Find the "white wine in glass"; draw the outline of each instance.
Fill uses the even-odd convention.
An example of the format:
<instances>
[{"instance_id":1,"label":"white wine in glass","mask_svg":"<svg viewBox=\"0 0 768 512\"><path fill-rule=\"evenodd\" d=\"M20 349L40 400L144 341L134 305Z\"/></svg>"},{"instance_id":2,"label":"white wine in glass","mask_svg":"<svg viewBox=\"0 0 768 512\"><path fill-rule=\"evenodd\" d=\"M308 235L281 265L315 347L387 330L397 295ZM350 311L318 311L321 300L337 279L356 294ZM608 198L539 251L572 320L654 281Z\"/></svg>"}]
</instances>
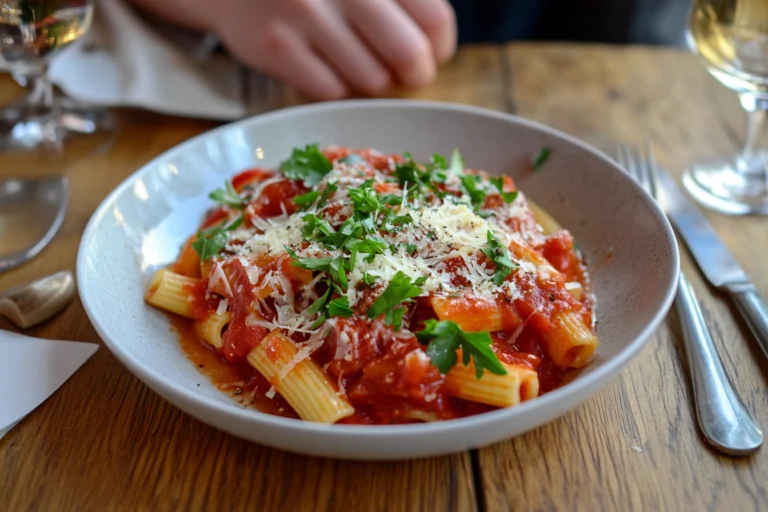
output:
<instances>
[{"instance_id":1,"label":"white wine in glass","mask_svg":"<svg viewBox=\"0 0 768 512\"><path fill-rule=\"evenodd\" d=\"M91 25L95 0L0 0L0 61L20 82L30 84L31 92L20 101L0 109L0 152L31 150L42 152L61 153L69 140L77 138L82 139L101 140L114 129L114 122L109 112L102 108L82 104L60 94L46 77L49 63L59 52L87 33Z\"/></svg>"},{"instance_id":2,"label":"white wine in glass","mask_svg":"<svg viewBox=\"0 0 768 512\"><path fill-rule=\"evenodd\" d=\"M683 178L683 183L692 195L705 206L730 214L768 214L768 148L761 147L761 136L768 107L768 0L693 0L689 30L689 42L703 59L710 73L722 83L739 94L741 103L747 114L747 127L743 149L734 159L709 162L696 165L687 170Z\"/></svg>"}]
</instances>

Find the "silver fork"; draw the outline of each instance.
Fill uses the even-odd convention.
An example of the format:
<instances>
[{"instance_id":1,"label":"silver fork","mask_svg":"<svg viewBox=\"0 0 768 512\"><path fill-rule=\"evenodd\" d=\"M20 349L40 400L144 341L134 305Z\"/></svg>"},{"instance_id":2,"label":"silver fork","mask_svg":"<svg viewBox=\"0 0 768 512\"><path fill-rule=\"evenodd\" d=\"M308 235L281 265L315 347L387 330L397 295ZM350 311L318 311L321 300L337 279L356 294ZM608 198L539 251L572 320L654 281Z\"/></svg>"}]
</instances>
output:
<instances>
[{"instance_id":1,"label":"silver fork","mask_svg":"<svg viewBox=\"0 0 768 512\"><path fill-rule=\"evenodd\" d=\"M682 328L682 336L691 376L696 414L703 435L713 448L729 455L740 456L754 453L762 444L763 434L729 381L689 281L681 270L675 306ZM618 153L619 164L656 200L658 196L655 161L649 144L645 150L632 150L626 146L620 146Z\"/></svg>"}]
</instances>

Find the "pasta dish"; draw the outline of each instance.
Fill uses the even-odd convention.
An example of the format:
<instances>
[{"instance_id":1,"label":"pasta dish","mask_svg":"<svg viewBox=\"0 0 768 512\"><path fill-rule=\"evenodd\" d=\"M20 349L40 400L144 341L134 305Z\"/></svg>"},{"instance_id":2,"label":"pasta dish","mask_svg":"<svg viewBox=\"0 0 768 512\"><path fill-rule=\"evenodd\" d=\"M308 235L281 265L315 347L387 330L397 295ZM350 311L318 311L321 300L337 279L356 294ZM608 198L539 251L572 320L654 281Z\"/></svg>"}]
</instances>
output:
<instances>
[{"instance_id":1,"label":"pasta dish","mask_svg":"<svg viewBox=\"0 0 768 512\"><path fill-rule=\"evenodd\" d=\"M243 403L273 414L325 423L391 424L452 419L519 404L559 386L571 372L587 363L596 348L588 274L570 234L517 190L512 179L466 168L458 150L449 159L437 154L424 164L408 155L386 155L375 151L311 145L295 149L277 170L249 169L209 195L219 205L209 212L198 232L188 240L175 263L155 273L144 300L173 314L186 351L221 388Z\"/></svg>"}]
</instances>

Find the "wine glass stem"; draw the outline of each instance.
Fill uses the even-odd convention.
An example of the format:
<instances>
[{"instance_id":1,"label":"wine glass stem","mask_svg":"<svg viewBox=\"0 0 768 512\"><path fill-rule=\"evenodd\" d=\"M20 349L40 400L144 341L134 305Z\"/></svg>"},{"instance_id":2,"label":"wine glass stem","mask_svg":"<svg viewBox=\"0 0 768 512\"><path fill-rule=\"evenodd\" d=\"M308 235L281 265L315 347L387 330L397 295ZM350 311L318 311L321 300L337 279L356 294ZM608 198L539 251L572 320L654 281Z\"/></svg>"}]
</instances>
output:
<instances>
[{"instance_id":1,"label":"wine glass stem","mask_svg":"<svg viewBox=\"0 0 768 512\"><path fill-rule=\"evenodd\" d=\"M768 175L765 164L762 159L760 143L763 130L768 109L768 99L757 96L751 93L742 93L740 96L741 103L746 113L746 117L747 123L744 142L738 160L739 168L740 172L761 175L763 179L768 180Z\"/></svg>"},{"instance_id":2,"label":"wine glass stem","mask_svg":"<svg viewBox=\"0 0 768 512\"><path fill-rule=\"evenodd\" d=\"M54 94L53 85L47 76L48 64L44 63L37 69L32 72L27 73L25 78L31 83L31 89L28 100L31 104L43 107L53 108L54 104Z\"/></svg>"}]
</instances>

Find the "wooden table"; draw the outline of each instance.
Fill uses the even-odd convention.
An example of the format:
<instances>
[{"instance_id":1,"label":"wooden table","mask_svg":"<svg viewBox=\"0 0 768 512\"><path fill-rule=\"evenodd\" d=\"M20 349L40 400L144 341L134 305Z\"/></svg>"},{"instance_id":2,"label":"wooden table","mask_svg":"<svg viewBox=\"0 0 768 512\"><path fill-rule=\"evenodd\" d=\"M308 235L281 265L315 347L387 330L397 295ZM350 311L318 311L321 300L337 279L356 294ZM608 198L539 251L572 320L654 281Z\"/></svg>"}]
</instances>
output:
<instances>
[{"instance_id":1,"label":"wooden table","mask_svg":"<svg viewBox=\"0 0 768 512\"><path fill-rule=\"evenodd\" d=\"M343 462L295 455L245 442L194 420L154 394L117 362L107 349L101 349L60 390L0 441L0 507L7 510L179 510L183 509L318 510L755 510L768 508L768 449L746 459L724 458L706 447L694 423L688 377L668 321L622 375L594 398L561 419L517 438L478 450L445 457L394 463ZM618 140L631 143L652 139L660 161L676 174L697 159L734 153L743 132L743 118L735 96L716 83L693 56L673 50L551 44L514 44L504 47L467 47L445 68L434 86L402 96L468 103L510 112L549 124L609 150ZM78 243L89 216L109 191L145 162L175 144L214 126L209 122L161 116L137 111L122 111L122 132L112 151L69 168L72 201L68 219L54 244L32 263L0 277L0 289L62 269L73 269ZM726 368L747 406L768 429L767 366L743 326L735 320L726 302L705 285L684 252L684 264L700 297ZM768 219L707 215L764 294L768 295ZM58 317L28 333L35 336L101 343L77 300ZM0 102L17 95L19 91L6 76L0 83ZM0 175L9 172L0 160ZM14 328L0 319L0 328Z\"/></svg>"}]
</instances>

